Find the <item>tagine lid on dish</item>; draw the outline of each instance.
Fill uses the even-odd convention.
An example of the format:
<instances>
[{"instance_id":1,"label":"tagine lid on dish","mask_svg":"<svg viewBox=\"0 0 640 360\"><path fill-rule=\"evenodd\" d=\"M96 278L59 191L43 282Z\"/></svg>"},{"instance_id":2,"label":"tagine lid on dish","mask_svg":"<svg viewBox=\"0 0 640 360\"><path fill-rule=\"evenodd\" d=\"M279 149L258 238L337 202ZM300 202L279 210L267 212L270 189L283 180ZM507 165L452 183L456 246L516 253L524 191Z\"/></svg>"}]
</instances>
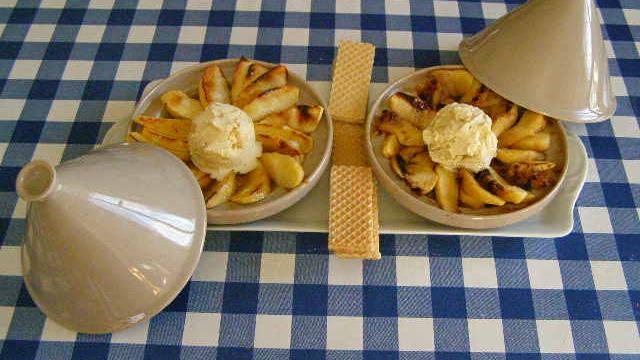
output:
<instances>
[{"instance_id":1,"label":"tagine lid on dish","mask_svg":"<svg viewBox=\"0 0 640 360\"><path fill-rule=\"evenodd\" d=\"M19 196L28 203L27 224L21 252L22 269L26 286L35 303L50 318L71 330L88 333L107 333L122 329L156 315L177 296L193 273L202 251L206 230L206 218L204 202L198 185L187 166L165 150L146 144L120 144L102 148L55 167L42 160L36 160L26 165L17 176L16 189Z\"/></svg>"},{"instance_id":2,"label":"tagine lid on dish","mask_svg":"<svg viewBox=\"0 0 640 360\"><path fill-rule=\"evenodd\" d=\"M611 87L606 51L603 42L597 10L592 0L531 0L499 19L479 33L462 40L459 46L460 58L467 69L481 82L500 95L521 106L560 120L583 123L604 121L614 115L617 103Z\"/></svg>"}]
</instances>

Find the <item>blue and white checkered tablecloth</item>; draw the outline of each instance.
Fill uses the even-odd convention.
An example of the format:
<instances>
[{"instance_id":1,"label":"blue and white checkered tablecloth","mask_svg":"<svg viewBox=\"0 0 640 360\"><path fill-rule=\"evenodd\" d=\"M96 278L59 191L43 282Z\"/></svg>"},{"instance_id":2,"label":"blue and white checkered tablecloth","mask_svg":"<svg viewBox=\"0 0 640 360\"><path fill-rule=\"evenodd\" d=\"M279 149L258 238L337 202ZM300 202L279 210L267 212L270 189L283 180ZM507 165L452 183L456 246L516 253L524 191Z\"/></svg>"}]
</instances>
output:
<instances>
[{"instance_id":1,"label":"blue and white checkered tablecloth","mask_svg":"<svg viewBox=\"0 0 640 360\"><path fill-rule=\"evenodd\" d=\"M113 335L74 334L46 318L34 305L22 282L18 253L25 226L25 204L17 200L13 185L19 168L34 157L57 163L87 153L114 122L129 114L146 83L197 62L241 55L288 64L293 71L320 85L328 83L337 41L344 38L368 41L377 45L373 81L378 87L416 68L459 61L456 50L460 38L474 33L524 0L412 1L261 1L232 0L200 1L18 1L0 0L0 359L210 359L320 359L640 359L640 125L640 0L599 0L613 86L619 105L613 121L570 128L582 138L590 157L587 182L574 212L576 223L571 235L556 239L437 236L382 236L382 261L344 261L327 254L325 234L208 232L203 257L192 280L169 307L150 321Z\"/></svg>"}]
</instances>

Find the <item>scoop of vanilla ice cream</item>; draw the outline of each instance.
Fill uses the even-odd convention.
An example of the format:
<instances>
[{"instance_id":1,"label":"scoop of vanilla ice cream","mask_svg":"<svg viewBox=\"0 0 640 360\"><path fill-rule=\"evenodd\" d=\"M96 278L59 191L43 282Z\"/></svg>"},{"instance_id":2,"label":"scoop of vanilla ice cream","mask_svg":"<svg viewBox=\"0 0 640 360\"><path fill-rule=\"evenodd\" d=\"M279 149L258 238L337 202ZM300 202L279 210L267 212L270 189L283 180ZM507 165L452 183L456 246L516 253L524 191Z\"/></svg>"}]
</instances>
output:
<instances>
[{"instance_id":1,"label":"scoop of vanilla ice cream","mask_svg":"<svg viewBox=\"0 0 640 360\"><path fill-rule=\"evenodd\" d=\"M441 109L436 115L428 127L423 130L423 139L428 148L432 160L451 170L462 168L475 172L488 168L492 159L496 156L497 148L497 138L491 130L492 122L491 118L479 108L467 104L453 103Z\"/></svg>"},{"instance_id":2,"label":"scoop of vanilla ice cream","mask_svg":"<svg viewBox=\"0 0 640 360\"><path fill-rule=\"evenodd\" d=\"M262 152L261 142L256 141L254 126L252 119L242 110L232 105L216 103L212 103L192 120L192 125L189 137L189 148L192 162L201 170L207 173L213 178L220 180L230 171L234 171L238 173L246 173L256 168L258 160Z\"/></svg>"}]
</instances>

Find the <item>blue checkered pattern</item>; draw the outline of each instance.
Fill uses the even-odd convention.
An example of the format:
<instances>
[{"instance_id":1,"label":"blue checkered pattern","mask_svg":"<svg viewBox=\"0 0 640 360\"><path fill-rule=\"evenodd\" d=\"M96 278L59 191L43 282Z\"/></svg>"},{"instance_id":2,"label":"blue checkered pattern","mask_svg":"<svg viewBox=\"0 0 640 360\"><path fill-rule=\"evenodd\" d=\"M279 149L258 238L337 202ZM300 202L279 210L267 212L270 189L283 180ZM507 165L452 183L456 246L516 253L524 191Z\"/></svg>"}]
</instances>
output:
<instances>
[{"instance_id":1,"label":"blue checkered pattern","mask_svg":"<svg viewBox=\"0 0 640 360\"><path fill-rule=\"evenodd\" d=\"M81 155L98 143L112 123L129 114L146 83L197 62L242 55L285 64L319 86L327 86L337 41L344 38L368 41L377 45L373 82L378 87L412 70L435 64L460 62L455 51L460 39L479 30L524 0L412 1L307 1L245 0L173 1L19 1L1 0L0 13L0 359L250 359L636 359L640 357L640 125L640 0L599 0L613 86L619 105L612 122L568 127L582 138L590 157L587 182L574 211L575 226L570 236L554 239L429 236L382 236L382 261L342 261L326 253L326 234L209 232L200 265L188 285L168 308L151 320L120 333L99 336L73 333L48 320L35 306L23 285L19 263L19 245L25 229L25 204L17 200L13 183L20 167L34 157L57 163Z\"/></svg>"}]
</instances>

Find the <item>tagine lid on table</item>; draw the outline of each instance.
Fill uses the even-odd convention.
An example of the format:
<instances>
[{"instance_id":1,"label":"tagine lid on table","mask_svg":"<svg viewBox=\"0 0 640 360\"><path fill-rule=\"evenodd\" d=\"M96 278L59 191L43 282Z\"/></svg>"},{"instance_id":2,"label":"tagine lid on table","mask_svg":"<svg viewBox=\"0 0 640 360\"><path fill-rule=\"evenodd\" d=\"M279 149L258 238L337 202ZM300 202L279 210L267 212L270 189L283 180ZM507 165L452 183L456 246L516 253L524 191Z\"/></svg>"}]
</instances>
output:
<instances>
[{"instance_id":1,"label":"tagine lid on table","mask_svg":"<svg viewBox=\"0 0 640 360\"><path fill-rule=\"evenodd\" d=\"M461 41L458 54L466 68L483 84L505 98L526 108L560 120L581 123L599 122L609 119L616 110L616 100L611 87L607 57L600 27L600 18L593 0L530 0L522 6L500 18L480 32Z\"/></svg>"},{"instance_id":2,"label":"tagine lid on table","mask_svg":"<svg viewBox=\"0 0 640 360\"><path fill-rule=\"evenodd\" d=\"M27 224L21 253L22 267L25 283L34 301L46 315L67 328L84 333L107 333L125 328L156 315L175 298L192 275L201 254L206 233L206 213L200 188L187 166L170 153L155 146L143 144L118 144L100 149L56 167L42 160L36 160L26 165L17 176L16 189L20 197L28 203Z\"/></svg>"}]
</instances>

